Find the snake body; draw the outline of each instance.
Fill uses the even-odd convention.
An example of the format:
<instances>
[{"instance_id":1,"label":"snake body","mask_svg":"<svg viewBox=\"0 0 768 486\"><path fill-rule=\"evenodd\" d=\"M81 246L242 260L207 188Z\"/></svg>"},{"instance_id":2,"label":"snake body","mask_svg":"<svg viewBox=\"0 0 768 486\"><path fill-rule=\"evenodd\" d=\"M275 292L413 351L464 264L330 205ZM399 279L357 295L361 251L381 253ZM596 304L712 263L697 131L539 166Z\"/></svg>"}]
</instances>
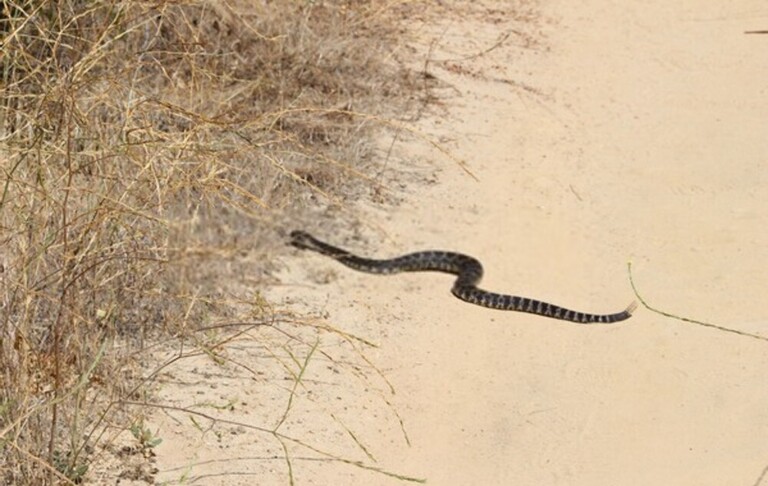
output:
<instances>
[{"instance_id":1,"label":"snake body","mask_svg":"<svg viewBox=\"0 0 768 486\"><path fill-rule=\"evenodd\" d=\"M483 275L483 266L477 259L464 254L446 251L423 251L412 253L389 259L373 259L363 258L319 240L304 231L291 231L291 246L313 251L332 258L352 269L364 272L387 275L403 272L434 271L453 274L457 276L451 292L458 298L473 304L494 309L524 312L582 324L597 323L613 323L628 319L636 307L634 302L624 310L613 314L592 314L570 310L559 306L529 298L490 292L476 287Z\"/></svg>"}]
</instances>

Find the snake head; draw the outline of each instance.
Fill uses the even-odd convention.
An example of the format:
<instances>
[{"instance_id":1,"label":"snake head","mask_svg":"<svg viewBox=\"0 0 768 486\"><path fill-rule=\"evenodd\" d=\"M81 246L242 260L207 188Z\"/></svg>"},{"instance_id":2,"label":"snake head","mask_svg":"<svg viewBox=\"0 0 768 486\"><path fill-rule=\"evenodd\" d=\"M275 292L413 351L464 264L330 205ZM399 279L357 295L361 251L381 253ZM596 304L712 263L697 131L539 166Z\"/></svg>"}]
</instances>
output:
<instances>
[{"instance_id":1,"label":"snake head","mask_svg":"<svg viewBox=\"0 0 768 486\"><path fill-rule=\"evenodd\" d=\"M290 244L295 247L303 249L310 249L314 247L314 238L306 232L299 230L293 230L290 234Z\"/></svg>"}]
</instances>

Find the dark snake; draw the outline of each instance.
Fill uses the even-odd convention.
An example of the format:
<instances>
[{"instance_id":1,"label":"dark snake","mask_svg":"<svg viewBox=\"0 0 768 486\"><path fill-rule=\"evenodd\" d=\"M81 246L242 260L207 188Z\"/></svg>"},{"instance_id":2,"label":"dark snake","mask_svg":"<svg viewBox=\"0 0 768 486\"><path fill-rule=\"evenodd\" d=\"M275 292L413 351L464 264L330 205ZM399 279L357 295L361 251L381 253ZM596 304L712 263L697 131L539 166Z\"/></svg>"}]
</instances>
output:
<instances>
[{"instance_id":1,"label":"dark snake","mask_svg":"<svg viewBox=\"0 0 768 486\"><path fill-rule=\"evenodd\" d=\"M524 312L582 324L597 323L613 323L629 319L637 306L634 302L621 312L610 314L593 314L575 311L548 303L529 298L490 292L476 287L483 275L483 267L477 259L464 254L446 251L424 251L412 253L390 259L370 259L357 256L345 250L321 241L303 231L296 230L290 233L290 244L297 248L310 250L332 258L349 267L359 271L384 275L404 272L433 271L449 273L457 276L451 292L458 298L473 304L494 309Z\"/></svg>"}]
</instances>

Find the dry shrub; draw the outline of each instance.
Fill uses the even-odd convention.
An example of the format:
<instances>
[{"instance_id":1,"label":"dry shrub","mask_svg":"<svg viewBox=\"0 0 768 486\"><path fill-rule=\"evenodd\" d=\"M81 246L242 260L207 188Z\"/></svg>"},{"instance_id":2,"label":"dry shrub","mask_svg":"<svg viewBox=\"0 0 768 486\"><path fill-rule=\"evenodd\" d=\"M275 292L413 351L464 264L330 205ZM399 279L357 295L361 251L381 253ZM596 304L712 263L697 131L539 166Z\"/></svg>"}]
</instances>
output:
<instances>
[{"instance_id":1,"label":"dry shrub","mask_svg":"<svg viewBox=\"0 0 768 486\"><path fill-rule=\"evenodd\" d=\"M160 2L3 0L0 22L2 79L0 109L0 466L5 484L78 483L87 469L87 454L104 420L135 383L124 373L133 351L149 338L181 332L194 317L217 308L217 277L209 262L261 248L287 217L301 217L296 203L312 193L327 204L339 203L354 184L365 181L365 168L342 161L365 159L371 150L365 141L370 127L356 113L376 114L379 106L391 106L407 75L383 61L383 40L392 34L382 2L280 2L202 1Z\"/></svg>"}]
</instances>

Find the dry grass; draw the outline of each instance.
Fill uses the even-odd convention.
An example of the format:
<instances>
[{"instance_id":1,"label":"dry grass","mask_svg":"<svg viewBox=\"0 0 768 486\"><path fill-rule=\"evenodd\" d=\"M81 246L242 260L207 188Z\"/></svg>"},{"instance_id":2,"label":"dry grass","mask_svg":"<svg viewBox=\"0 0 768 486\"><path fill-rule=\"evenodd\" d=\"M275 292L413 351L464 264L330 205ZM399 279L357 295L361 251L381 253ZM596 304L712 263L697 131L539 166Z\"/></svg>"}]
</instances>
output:
<instances>
[{"instance_id":1,"label":"dry grass","mask_svg":"<svg viewBox=\"0 0 768 486\"><path fill-rule=\"evenodd\" d=\"M369 157L369 122L376 106L392 106L408 77L384 61L384 40L393 34L386 4L375 0L339 2L252 2L226 1L137 2L64 0L60 2L5 0L0 21L2 78L0 105L0 474L6 485L77 483L83 476L103 423L120 421L117 404L133 399L141 384L126 374L148 340L184 334L201 315L227 312L227 303L218 288L228 276L219 262L264 249L288 218L300 218L308 199L327 205L342 204L351 187L368 183L365 167L344 162Z\"/></svg>"}]
</instances>

